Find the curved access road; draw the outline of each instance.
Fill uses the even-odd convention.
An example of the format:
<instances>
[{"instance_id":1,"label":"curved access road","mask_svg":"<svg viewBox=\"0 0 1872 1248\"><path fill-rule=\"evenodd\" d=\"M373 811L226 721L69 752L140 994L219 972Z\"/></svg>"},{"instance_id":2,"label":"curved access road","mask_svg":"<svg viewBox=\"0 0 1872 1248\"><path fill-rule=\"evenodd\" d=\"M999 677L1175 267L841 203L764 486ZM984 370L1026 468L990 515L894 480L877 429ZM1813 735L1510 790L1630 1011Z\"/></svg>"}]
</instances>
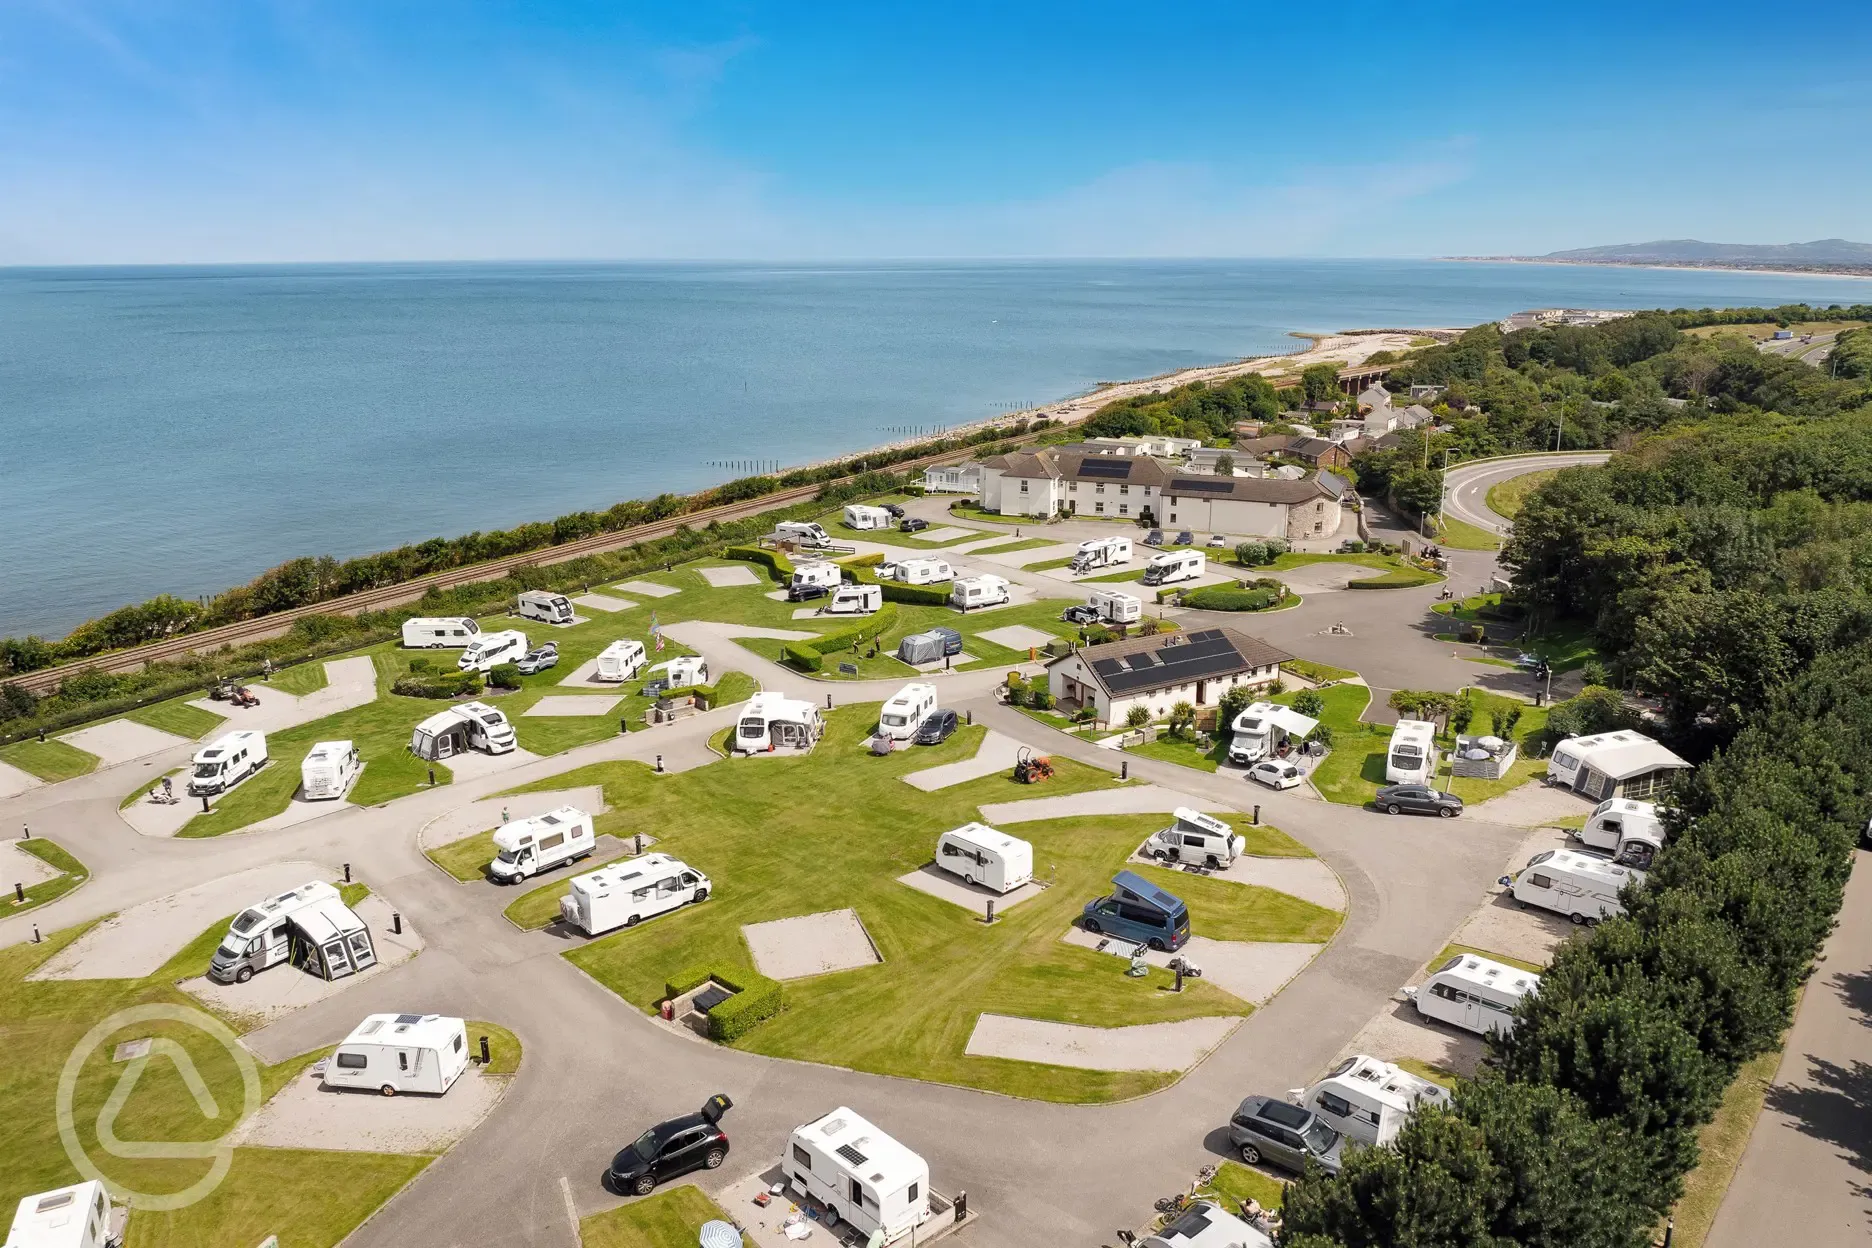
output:
<instances>
[{"instance_id":1,"label":"curved access road","mask_svg":"<svg viewBox=\"0 0 1872 1248\"><path fill-rule=\"evenodd\" d=\"M1494 534L1506 534L1512 525L1510 520L1487 507L1486 496L1490 488L1503 481L1529 473L1575 466L1601 464L1611 458L1609 451L1583 451L1579 452L1539 453L1489 460L1453 467L1445 474L1445 513Z\"/></svg>"}]
</instances>

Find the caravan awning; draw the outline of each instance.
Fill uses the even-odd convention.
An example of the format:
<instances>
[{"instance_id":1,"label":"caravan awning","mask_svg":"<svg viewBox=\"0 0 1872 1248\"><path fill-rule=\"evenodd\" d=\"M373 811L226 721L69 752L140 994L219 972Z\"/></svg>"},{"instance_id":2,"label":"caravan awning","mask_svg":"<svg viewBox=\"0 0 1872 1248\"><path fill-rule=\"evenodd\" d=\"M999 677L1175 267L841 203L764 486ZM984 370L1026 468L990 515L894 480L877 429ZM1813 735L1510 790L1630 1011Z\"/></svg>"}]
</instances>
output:
<instances>
[{"instance_id":1,"label":"caravan awning","mask_svg":"<svg viewBox=\"0 0 1872 1248\"><path fill-rule=\"evenodd\" d=\"M331 898L302 908L290 914L290 922L301 931L310 942L321 946L339 937L366 930L366 926L360 917L339 899Z\"/></svg>"},{"instance_id":2,"label":"caravan awning","mask_svg":"<svg viewBox=\"0 0 1872 1248\"><path fill-rule=\"evenodd\" d=\"M1266 714L1266 719L1292 736L1303 737L1312 731L1318 724L1317 720L1299 713L1286 706L1275 704L1272 710Z\"/></svg>"}]
</instances>

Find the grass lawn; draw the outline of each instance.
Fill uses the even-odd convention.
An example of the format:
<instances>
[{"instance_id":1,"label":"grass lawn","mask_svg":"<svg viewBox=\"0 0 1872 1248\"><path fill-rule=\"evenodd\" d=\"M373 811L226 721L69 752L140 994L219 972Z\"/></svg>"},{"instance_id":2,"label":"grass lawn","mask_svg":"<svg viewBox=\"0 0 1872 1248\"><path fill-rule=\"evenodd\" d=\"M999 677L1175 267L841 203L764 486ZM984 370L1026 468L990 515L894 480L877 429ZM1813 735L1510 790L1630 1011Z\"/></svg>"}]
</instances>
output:
<instances>
[{"instance_id":1,"label":"grass lawn","mask_svg":"<svg viewBox=\"0 0 1872 1248\"><path fill-rule=\"evenodd\" d=\"M1333 731L1333 748L1312 772L1311 783L1328 801L1362 806L1370 801L1377 786L1384 784L1385 755L1392 730L1390 725L1372 725L1359 719L1370 700L1371 691L1363 685L1342 684L1316 691L1325 705L1319 720ZM1277 695L1272 701L1291 706L1300 690Z\"/></svg>"},{"instance_id":2,"label":"grass lawn","mask_svg":"<svg viewBox=\"0 0 1872 1248\"><path fill-rule=\"evenodd\" d=\"M1433 971L1451 958L1461 954L1476 955L1530 972L1539 974L1545 969L1543 966L1518 959L1503 954L1466 945L1452 943L1444 947L1428 964Z\"/></svg>"},{"instance_id":3,"label":"grass lawn","mask_svg":"<svg viewBox=\"0 0 1872 1248\"><path fill-rule=\"evenodd\" d=\"M1031 525L1038 527L1045 523L1045 518L1029 516L1006 516L985 511L966 504L962 506L953 506L948 510L949 519L958 522L983 522L1010 525Z\"/></svg>"},{"instance_id":4,"label":"grass lawn","mask_svg":"<svg viewBox=\"0 0 1872 1248\"><path fill-rule=\"evenodd\" d=\"M1544 777L1548 766L1547 760L1518 757L1505 777L1496 781L1476 778L1457 778L1447 783L1452 769L1447 761L1440 763L1438 770L1438 787L1446 787L1449 791L1462 798L1466 805L1473 805L1507 793L1530 781Z\"/></svg>"},{"instance_id":5,"label":"grass lawn","mask_svg":"<svg viewBox=\"0 0 1872 1248\"><path fill-rule=\"evenodd\" d=\"M1699 1248L1705 1241L1737 1168L1781 1059L1782 1051L1778 1048L1744 1063L1727 1089L1712 1120L1702 1128L1698 1136L1699 1164L1685 1177L1683 1193L1674 1209L1675 1229L1672 1244Z\"/></svg>"},{"instance_id":6,"label":"grass lawn","mask_svg":"<svg viewBox=\"0 0 1872 1248\"><path fill-rule=\"evenodd\" d=\"M53 737L42 743L34 738L0 747L0 760L49 783L54 783L87 774L95 769L101 760L96 756Z\"/></svg>"},{"instance_id":7,"label":"grass lawn","mask_svg":"<svg viewBox=\"0 0 1872 1248\"><path fill-rule=\"evenodd\" d=\"M1501 516L1512 520L1517 515L1528 495L1555 477L1559 470L1552 469L1526 473L1497 483L1489 488L1485 496L1486 507Z\"/></svg>"},{"instance_id":8,"label":"grass lawn","mask_svg":"<svg viewBox=\"0 0 1872 1248\"><path fill-rule=\"evenodd\" d=\"M1499 536L1479 527L1449 516L1440 516L1437 526L1439 544L1457 549L1495 551L1502 540Z\"/></svg>"},{"instance_id":9,"label":"grass lawn","mask_svg":"<svg viewBox=\"0 0 1872 1248\"><path fill-rule=\"evenodd\" d=\"M1235 1213L1247 1200L1252 1199L1265 1209L1280 1209L1284 1198L1285 1182L1235 1161L1223 1161L1219 1165L1214 1179L1200 1191L1199 1195L1224 1197L1231 1207L1228 1212Z\"/></svg>"},{"instance_id":10,"label":"grass lawn","mask_svg":"<svg viewBox=\"0 0 1872 1248\"><path fill-rule=\"evenodd\" d=\"M485 1073L495 1075L510 1075L517 1071L521 1063L522 1047L517 1037L508 1028L483 1020L467 1020L466 1025L472 1056L478 1059L480 1038L486 1036L490 1043L490 1062L483 1068Z\"/></svg>"},{"instance_id":11,"label":"grass lawn","mask_svg":"<svg viewBox=\"0 0 1872 1248\"><path fill-rule=\"evenodd\" d=\"M1225 737L1218 736L1208 751L1200 751L1193 741L1161 734L1155 741L1126 747L1123 752L1214 773L1226 756L1228 743Z\"/></svg>"},{"instance_id":12,"label":"grass lawn","mask_svg":"<svg viewBox=\"0 0 1872 1248\"><path fill-rule=\"evenodd\" d=\"M580 1239L585 1248L694 1248L701 1226L710 1220L728 1220L728 1216L693 1184L684 1184L580 1220Z\"/></svg>"},{"instance_id":13,"label":"grass lawn","mask_svg":"<svg viewBox=\"0 0 1872 1248\"><path fill-rule=\"evenodd\" d=\"M53 879L43 881L25 889L24 904L16 904L10 895L0 906L0 916L23 913L65 895L85 881L89 874L83 864L55 843L43 836L16 842L20 849L35 856L62 873ZM0 888L10 889L13 882L0 880Z\"/></svg>"},{"instance_id":14,"label":"grass lawn","mask_svg":"<svg viewBox=\"0 0 1872 1248\"><path fill-rule=\"evenodd\" d=\"M970 552L971 555L985 554L1002 555L1033 549L1057 545L1052 539L1035 537L1023 537L1012 541L1000 542L992 546L984 546ZM1023 569L1029 565L1022 564Z\"/></svg>"},{"instance_id":15,"label":"grass lawn","mask_svg":"<svg viewBox=\"0 0 1872 1248\"><path fill-rule=\"evenodd\" d=\"M495 830L491 829L424 852L425 856L453 877L464 882L474 882L486 878L486 868L495 856L494 840Z\"/></svg>"},{"instance_id":16,"label":"grass lawn","mask_svg":"<svg viewBox=\"0 0 1872 1248\"><path fill-rule=\"evenodd\" d=\"M1141 864L1130 867L1185 901L1191 910L1191 933L1219 941L1325 943L1344 920L1343 913L1267 888ZM1153 820L1153 825L1161 826L1161 816Z\"/></svg>"},{"instance_id":17,"label":"grass lawn","mask_svg":"<svg viewBox=\"0 0 1872 1248\"><path fill-rule=\"evenodd\" d=\"M1042 572L1071 567L1074 556L1067 556L1034 563L1021 565L1024 571L1035 572Z\"/></svg>"},{"instance_id":18,"label":"grass lawn","mask_svg":"<svg viewBox=\"0 0 1872 1248\"><path fill-rule=\"evenodd\" d=\"M294 665L275 672L265 684L297 697L302 697L327 687L329 680L323 661L311 661Z\"/></svg>"},{"instance_id":19,"label":"grass lawn","mask_svg":"<svg viewBox=\"0 0 1872 1248\"><path fill-rule=\"evenodd\" d=\"M1377 577L1360 579L1349 583L1349 588L1363 590L1380 590L1394 588L1412 588L1438 582L1446 579L1442 574L1415 567L1404 567Z\"/></svg>"},{"instance_id":20,"label":"grass lawn","mask_svg":"<svg viewBox=\"0 0 1872 1248\"><path fill-rule=\"evenodd\" d=\"M1446 1088L1453 1088L1458 1077L1455 1072L1429 1062L1414 1058L1402 1057L1394 1060L1394 1064L1409 1072Z\"/></svg>"},{"instance_id":21,"label":"grass lawn","mask_svg":"<svg viewBox=\"0 0 1872 1248\"><path fill-rule=\"evenodd\" d=\"M1302 659L1294 659L1286 662L1285 666L1288 671L1316 683L1323 683L1329 681L1345 681L1356 677L1360 674L1353 670Z\"/></svg>"},{"instance_id":22,"label":"grass lawn","mask_svg":"<svg viewBox=\"0 0 1872 1248\"><path fill-rule=\"evenodd\" d=\"M916 679L918 672L894 657L897 644L905 636L940 625L963 633L965 653L975 661L957 666L957 670L1008 668L1028 661L1028 651L1011 649L983 638L980 633L1023 624L1060 638L1075 638L1080 630L1061 621L1060 614L1073 600L1045 599L1036 602L964 614L946 606L899 603L897 623L879 639L878 654L871 657L868 643L857 653L827 654L823 671L814 675L821 679ZM785 642L761 638L737 639L746 649L779 663ZM849 617L810 617L787 624L803 631L829 632L840 627ZM856 665L857 677L839 674L839 663Z\"/></svg>"},{"instance_id":23,"label":"grass lawn","mask_svg":"<svg viewBox=\"0 0 1872 1248\"><path fill-rule=\"evenodd\" d=\"M835 541L863 541L901 548L931 550L941 550L960 543L994 535L984 530L969 530L961 536L934 541L928 540L918 534L907 533L895 527L867 530L853 528L843 523L841 509L820 518L820 522ZM932 522L929 531L944 527L960 527Z\"/></svg>"},{"instance_id":24,"label":"grass lawn","mask_svg":"<svg viewBox=\"0 0 1872 1248\"><path fill-rule=\"evenodd\" d=\"M144 725L191 739L201 739L220 730L226 722L225 716L189 704L186 700L178 698L154 704L129 713L126 718Z\"/></svg>"}]
</instances>

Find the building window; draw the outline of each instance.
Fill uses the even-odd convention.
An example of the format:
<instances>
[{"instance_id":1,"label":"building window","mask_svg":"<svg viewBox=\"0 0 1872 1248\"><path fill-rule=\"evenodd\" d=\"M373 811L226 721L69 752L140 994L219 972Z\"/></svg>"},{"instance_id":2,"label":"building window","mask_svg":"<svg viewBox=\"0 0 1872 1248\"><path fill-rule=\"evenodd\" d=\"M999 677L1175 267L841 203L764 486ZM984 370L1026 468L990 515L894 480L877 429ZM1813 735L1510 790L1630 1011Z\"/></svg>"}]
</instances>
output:
<instances>
[{"instance_id":1,"label":"building window","mask_svg":"<svg viewBox=\"0 0 1872 1248\"><path fill-rule=\"evenodd\" d=\"M1020 492L1024 494L1029 492L1029 482L1023 479L1020 483Z\"/></svg>"},{"instance_id":2,"label":"building window","mask_svg":"<svg viewBox=\"0 0 1872 1248\"><path fill-rule=\"evenodd\" d=\"M1119 515L1128 515L1129 507L1128 509L1128 504L1119 504Z\"/></svg>"},{"instance_id":3,"label":"building window","mask_svg":"<svg viewBox=\"0 0 1872 1248\"><path fill-rule=\"evenodd\" d=\"M1101 514L1105 512L1105 503L1101 501L1095 503L1095 512Z\"/></svg>"},{"instance_id":4,"label":"building window","mask_svg":"<svg viewBox=\"0 0 1872 1248\"><path fill-rule=\"evenodd\" d=\"M1128 484L1120 484L1119 489L1119 493L1122 495L1128 495L1129 491L1129 487Z\"/></svg>"},{"instance_id":5,"label":"building window","mask_svg":"<svg viewBox=\"0 0 1872 1248\"><path fill-rule=\"evenodd\" d=\"M1095 484L1095 492L1099 494L1104 494L1106 488L1103 482Z\"/></svg>"},{"instance_id":6,"label":"building window","mask_svg":"<svg viewBox=\"0 0 1872 1248\"><path fill-rule=\"evenodd\" d=\"M1071 492L1077 492L1077 481L1068 482L1068 490Z\"/></svg>"},{"instance_id":7,"label":"building window","mask_svg":"<svg viewBox=\"0 0 1872 1248\"><path fill-rule=\"evenodd\" d=\"M1177 522L1177 516L1175 512L1171 512L1169 515L1169 521L1173 523Z\"/></svg>"}]
</instances>

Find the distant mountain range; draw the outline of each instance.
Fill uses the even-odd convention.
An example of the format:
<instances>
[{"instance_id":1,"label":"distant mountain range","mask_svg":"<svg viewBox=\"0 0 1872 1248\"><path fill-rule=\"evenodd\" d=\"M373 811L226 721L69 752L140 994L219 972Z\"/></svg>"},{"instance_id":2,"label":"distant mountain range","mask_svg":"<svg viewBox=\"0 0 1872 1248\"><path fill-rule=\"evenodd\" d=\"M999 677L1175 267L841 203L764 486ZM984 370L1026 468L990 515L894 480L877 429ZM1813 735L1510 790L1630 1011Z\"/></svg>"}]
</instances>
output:
<instances>
[{"instance_id":1,"label":"distant mountain range","mask_svg":"<svg viewBox=\"0 0 1872 1248\"><path fill-rule=\"evenodd\" d=\"M1777 245L1724 244L1685 239L1605 246L1556 251L1537 258L1547 260L1600 263L1774 266L1779 265L1816 266L1872 266L1872 244L1836 239Z\"/></svg>"}]
</instances>

